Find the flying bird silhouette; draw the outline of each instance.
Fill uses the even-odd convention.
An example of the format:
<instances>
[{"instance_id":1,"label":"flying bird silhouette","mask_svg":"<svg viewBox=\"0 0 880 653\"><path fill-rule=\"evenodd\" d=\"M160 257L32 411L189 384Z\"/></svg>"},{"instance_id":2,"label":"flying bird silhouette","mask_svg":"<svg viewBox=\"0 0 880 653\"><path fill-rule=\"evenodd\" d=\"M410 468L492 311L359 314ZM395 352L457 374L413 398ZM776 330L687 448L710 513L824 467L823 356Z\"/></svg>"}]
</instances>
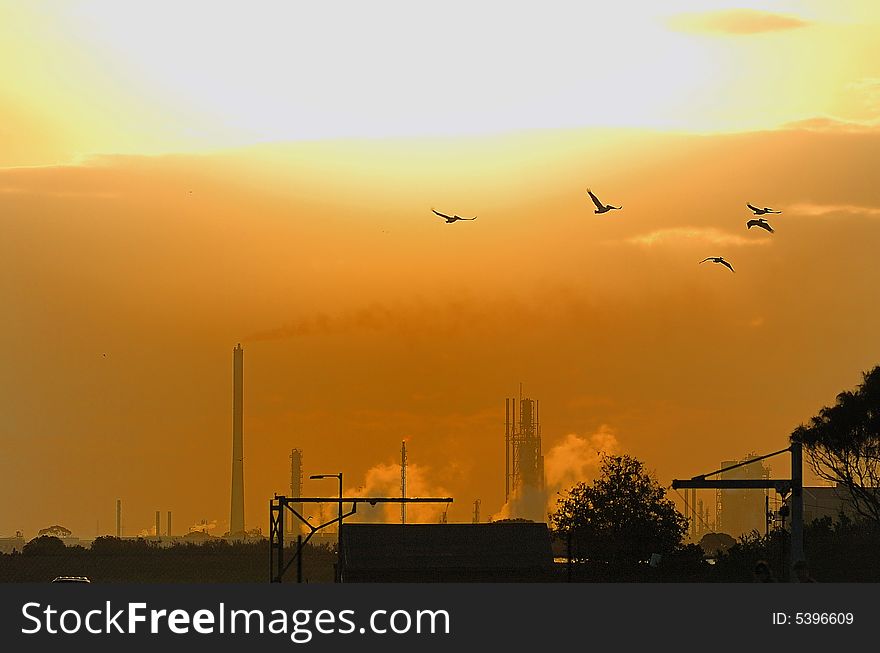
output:
<instances>
[{"instance_id":1,"label":"flying bird silhouette","mask_svg":"<svg viewBox=\"0 0 880 653\"><path fill-rule=\"evenodd\" d=\"M445 219L447 224L453 223L456 221L465 221L476 220L476 215L472 218L464 218L457 215L451 216L441 213L436 210L432 208L432 211L437 215Z\"/></svg>"},{"instance_id":2,"label":"flying bird silhouette","mask_svg":"<svg viewBox=\"0 0 880 653\"><path fill-rule=\"evenodd\" d=\"M709 261L723 265L729 269L733 272L735 271L731 264L722 257L708 257L701 261L700 264Z\"/></svg>"},{"instance_id":3,"label":"flying bird silhouette","mask_svg":"<svg viewBox=\"0 0 880 653\"><path fill-rule=\"evenodd\" d=\"M747 203L748 208L749 208L753 211L755 215L776 214L781 214L783 211L778 211L768 207L760 208Z\"/></svg>"},{"instance_id":4,"label":"flying bird silhouette","mask_svg":"<svg viewBox=\"0 0 880 653\"><path fill-rule=\"evenodd\" d=\"M594 212L596 214L602 214L607 212L611 210L617 210L622 209L622 206L604 205L596 196L591 190L592 189L587 189L588 194L597 208Z\"/></svg>"},{"instance_id":5,"label":"flying bird silhouette","mask_svg":"<svg viewBox=\"0 0 880 653\"><path fill-rule=\"evenodd\" d=\"M759 218L757 219L750 219L747 223L747 228L750 229L754 226L764 229L770 233L774 233L774 230L764 218Z\"/></svg>"}]
</instances>

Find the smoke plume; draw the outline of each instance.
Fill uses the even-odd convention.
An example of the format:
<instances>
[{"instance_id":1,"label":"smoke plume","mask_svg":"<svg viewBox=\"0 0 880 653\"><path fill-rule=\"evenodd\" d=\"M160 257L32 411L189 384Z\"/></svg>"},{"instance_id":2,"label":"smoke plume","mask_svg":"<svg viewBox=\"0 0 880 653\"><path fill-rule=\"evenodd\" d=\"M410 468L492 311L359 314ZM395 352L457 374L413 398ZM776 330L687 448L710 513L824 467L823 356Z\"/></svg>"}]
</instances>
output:
<instances>
[{"instance_id":1,"label":"smoke plume","mask_svg":"<svg viewBox=\"0 0 880 653\"><path fill-rule=\"evenodd\" d=\"M210 523L206 520L202 520L202 521L193 525L188 528L189 532L202 532L207 533L217 528L217 520L212 520Z\"/></svg>"},{"instance_id":2,"label":"smoke plume","mask_svg":"<svg viewBox=\"0 0 880 653\"><path fill-rule=\"evenodd\" d=\"M401 464L389 464L381 463L367 470L364 486L352 492L350 496L371 497L400 497ZM429 468L407 462L407 497L444 497L451 495L443 486L432 484L428 479ZM357 513L349 519L355 521L389 523L401 523L401 504L387 503L374 506L367 504L359 504ZM428 503L424 504L408 504L406 511L407 523L438 523L443 513L447 508L446 504Z\"/></svg>"},{"instance_id":3,"label":"smoke plume","mask_svg":"<svg viewBox=\"0 0 880 653\"><path fill-rule=\"evenodd\" d=\"M531 487L517 488L498 513L491 517L491 521L520 518L535 521L547 521L548 513L555 509L557 494L581 482L586 482L593 479L600 463L600 454L615 454L621 449L614 430L607 425L602 425L596 432L588 436L583 436L573 433L566 435L563 441L551 448L545 456L545 487L544 491Z\"/></svg>"}]
</instances>

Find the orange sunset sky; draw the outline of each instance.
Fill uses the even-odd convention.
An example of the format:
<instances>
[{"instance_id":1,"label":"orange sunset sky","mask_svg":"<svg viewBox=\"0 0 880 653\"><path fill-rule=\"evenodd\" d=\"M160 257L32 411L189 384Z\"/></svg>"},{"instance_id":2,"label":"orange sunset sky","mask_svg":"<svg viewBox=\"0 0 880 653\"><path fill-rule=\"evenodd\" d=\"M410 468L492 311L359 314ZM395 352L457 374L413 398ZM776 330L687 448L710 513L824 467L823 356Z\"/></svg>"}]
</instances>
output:
<instances>
[{"instance_id":1,"label":"orange sunset sky","mask_svg":"<svg viewBox=\"0 0 880 653\"><path fill-rule=\"evenodd\" d=\"M244 345L245 524L268 531L268 498L287 489L290 448L303 448L306 474L344 472L346 492L397 493L400 440L408 438L412 493L453 495L449 521L470 521L473 500L480 497L484 519L504 503L504 398L519 391L540 400L548 480L554 490L594 476L597 449L630 453L644 460L664 484L717 468L720 461L784 448L791 431L880 361L880 4L869 0L597 2L376 2L121 3L110 0L0 4L0 333L0 537L62 523L83 538L113 532L115 499L123 499L125 535L151 528L156 509L174 511L175 533L202 519L229 528L232 347ZM776 233L746 228L748 202L785 211L771 220ZM595 216L585 188L624 210ZM479 219L446 226L430 208ZM305 494L334 494L331 481L306 481ZM737 273L699 260L724 255ZM774 476L788 474L782 458L772 461Z\"/></svg>"}]
</instances>

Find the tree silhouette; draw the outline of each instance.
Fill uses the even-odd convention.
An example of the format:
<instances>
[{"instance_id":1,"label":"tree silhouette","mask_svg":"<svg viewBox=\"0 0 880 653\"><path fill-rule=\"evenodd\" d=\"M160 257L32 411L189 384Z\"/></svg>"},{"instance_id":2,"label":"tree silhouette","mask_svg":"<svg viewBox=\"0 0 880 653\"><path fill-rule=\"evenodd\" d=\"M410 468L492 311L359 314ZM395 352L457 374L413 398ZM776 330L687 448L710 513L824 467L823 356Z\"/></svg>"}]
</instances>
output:
<instances>
[{"instance_id":1,"label":"tree silhouette","mask_svg":"<svg viewBox=\"0 0 880 653\"><path fill-rule=\"evenodd\" d=\"M550 516L552 526L560 535L572 537L574 558L595 561L633 562L649 559L652 553L667 554L675 550L681 543L687 528L687 519L677 511L672 501L667 498L665 489L646 471L642 462L629 455L613 456L603 454L600 469L600 476L591 484L581 483L576 485L557 501L557 509Z\"/></svg>"},{"instance_id":2,"label":"tree silhouette","mask_svg":"<svg viewBox=\"0 0 880 653\"><path fill-rule=\"evenodd\" d=\"M802 442L813 471L820 477L845 487L852 498L852 507L861 515L880 524L880 496L877 489L880 484L880 367L863 374L863 383L854 391L846 391L839 394L834 405L824 407L808 423L797 428L791 435L791 440Z\"/></svg>"},{"instance_id":3,"label":"tree silhouette","mask_svg":"<svg viewBox=\"0 0 880 653\"><path fill-rule=\"evenodd\" d=\"M70 537L72 533L70 530L60 525L54 525L47 528L38 531L38 536L43 536L45 535L60 538Z\"/></svg>"},{"instance_id":4,"label":"tree silhouette","mask_svg":"<svg viewBox=\"0 0 880 653\"><path fill-rule=\"evenodd\" d=\"M55 556L67 554L67 548L61 539L53 536L43 535L29 541L24 546L22 552L24 556Z\"/></svg>"},{"instance_id":5,"label":"tree silhouette","mask_svg":"<svg viewBox=\"0 0 880 653\"><path fill-rule=\"evenodd\" d=\"M716 533L712 532L705 535L700 540L699 545L707 556L714 556L720 553L723 553L730 549L737 542L733 537L726 533Z\"/></svg>"}]
</instances>

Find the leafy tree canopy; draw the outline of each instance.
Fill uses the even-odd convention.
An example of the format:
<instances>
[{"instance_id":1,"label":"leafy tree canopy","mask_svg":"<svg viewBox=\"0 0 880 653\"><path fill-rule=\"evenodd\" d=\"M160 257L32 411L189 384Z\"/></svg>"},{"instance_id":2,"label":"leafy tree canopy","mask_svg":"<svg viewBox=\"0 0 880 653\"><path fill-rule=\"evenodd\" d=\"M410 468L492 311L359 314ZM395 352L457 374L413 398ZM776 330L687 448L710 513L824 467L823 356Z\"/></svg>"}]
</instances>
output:
<instances>
[{"instance_id":1,"label":"leafy tree canopy","mask_svg":"<svg viewBox=\"0 0 880 653\"><path fill-rule=\"evenodd\" d=\"M792 434L791 439L802 443L810 463L816 474L847 489L852 499L853 506L858 513L880 523L880 424L880 367L876 367L863 375L863 383L854 391L846 391L839 394L834 405L824 407L808 423L797 428Z\"/></svg>"},{"instance_id":2,"label":"leafy tree canopy","mask_svg":"<svg viewBox=\"0 0 880 653\"><path fill-rule=\"evenodd\" d=\"M22 552L25 555L64 555L67 551L66 547L62 540L53 536L44 535L33 539L24 545Z\"/></svg>"},{"instance_id":3,"label":"leafy tree canopy","mask_svg":"<svg viewBox=\"0 0 880 653\"><path fill-rule=\"evenodd\" d=\"M665 489L646 471L642 462L629 455L614 456L602 455L599 477L590 484L582 483L575 485L557 503L557 510L550 515L552 527L562 534L571 535L576 545L576 557L594 560L636 561L648 559L652 553L667 554L679 547L687 528L687 519L677 511L672 501L667 498Z\"/></svg>"}]
</instances>

